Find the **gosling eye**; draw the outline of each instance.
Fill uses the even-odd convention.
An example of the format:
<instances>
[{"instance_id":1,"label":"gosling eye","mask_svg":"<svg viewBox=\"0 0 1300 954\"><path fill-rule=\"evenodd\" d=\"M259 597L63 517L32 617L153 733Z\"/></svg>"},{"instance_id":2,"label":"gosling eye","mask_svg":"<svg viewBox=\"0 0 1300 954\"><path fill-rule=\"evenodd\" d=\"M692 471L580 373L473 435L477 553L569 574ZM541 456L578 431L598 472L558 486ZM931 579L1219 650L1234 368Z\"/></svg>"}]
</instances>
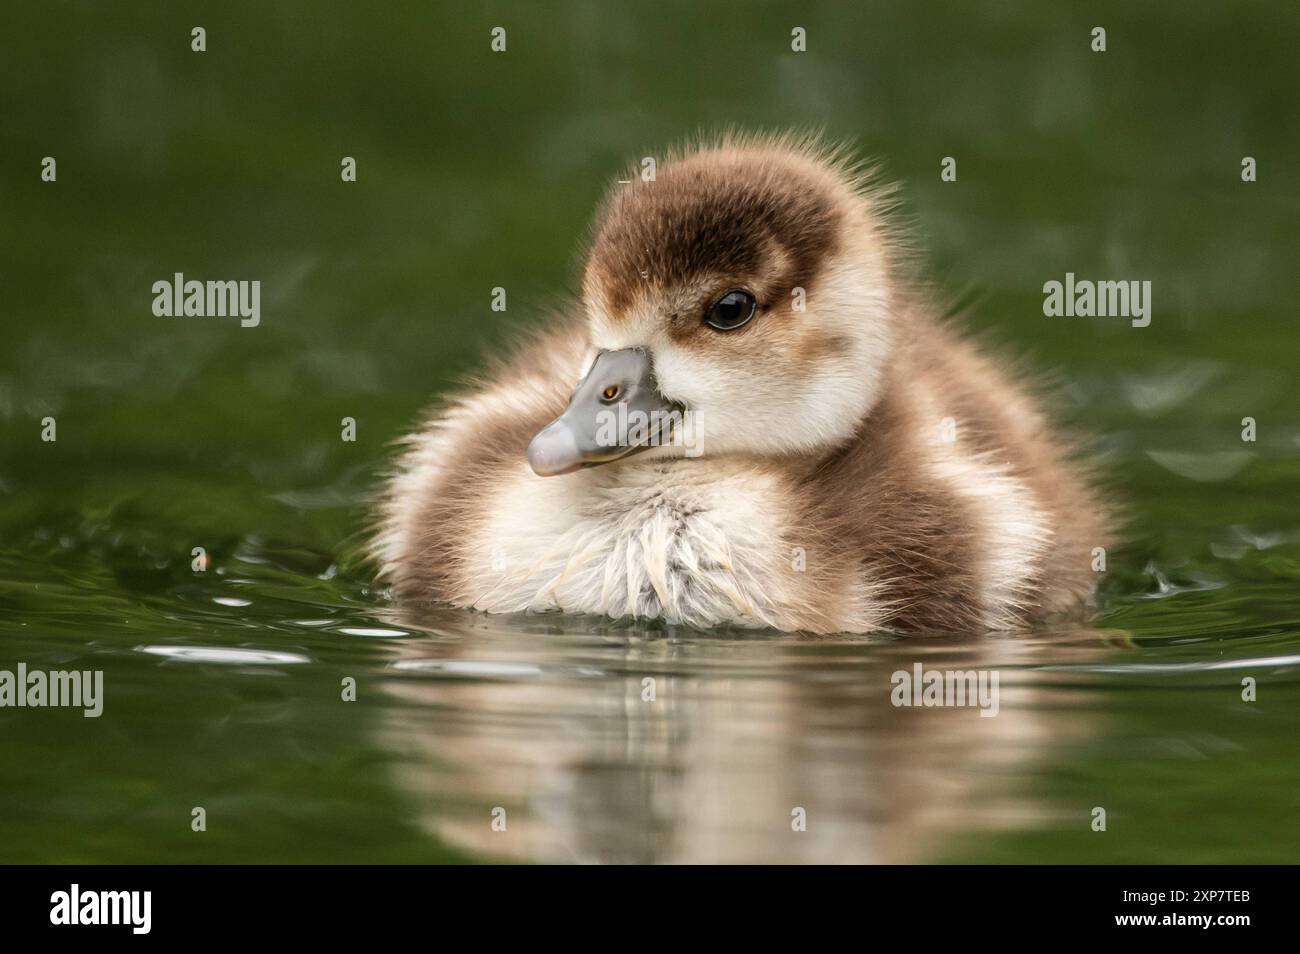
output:
<instances>
[{"instance_id":1,"label":"gosling eye","mask_svg":"<svg viewBox=\"0 0 1300 954\"><path fill-rule=\"evenodd\" d=\"M743 290L735 289L726 293L710 307L705 319L706 324L719 331L729 331L738 329L750 321L756 311L756 302L753 295Z\"/></svg>"}]
</instances>

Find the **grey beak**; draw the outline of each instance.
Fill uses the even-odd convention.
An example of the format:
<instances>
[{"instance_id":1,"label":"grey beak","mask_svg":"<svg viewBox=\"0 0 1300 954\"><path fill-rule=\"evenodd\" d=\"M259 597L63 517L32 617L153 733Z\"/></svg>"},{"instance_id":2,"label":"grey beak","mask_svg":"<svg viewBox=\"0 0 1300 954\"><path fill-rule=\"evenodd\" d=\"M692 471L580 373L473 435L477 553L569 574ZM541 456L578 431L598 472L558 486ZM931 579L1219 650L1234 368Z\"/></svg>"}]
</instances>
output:
<instances>
[{"instance_id":1,"label":"grey beak","mask_svg":"<svg viewBox=\"0 0 1300 954\"><path fill-rule=\"evenodd\" d=\"M533 437L527 452L530 465L539 476L553 476L618 459L663 439L674 420L680 419L680 407L665 399L658 391L649 354L639 348L600 352L587 375L576 389L566 410Z\"/></svg>"}]
</instances>

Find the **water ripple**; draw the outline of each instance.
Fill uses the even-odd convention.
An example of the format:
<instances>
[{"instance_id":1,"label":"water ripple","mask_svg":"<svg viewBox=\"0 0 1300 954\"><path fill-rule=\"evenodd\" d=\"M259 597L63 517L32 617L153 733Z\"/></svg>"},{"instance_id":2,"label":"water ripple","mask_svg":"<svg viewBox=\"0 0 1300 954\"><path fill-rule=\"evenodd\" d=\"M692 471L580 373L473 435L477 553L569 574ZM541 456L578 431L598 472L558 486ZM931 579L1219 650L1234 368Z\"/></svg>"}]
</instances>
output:
<instances>
[{"instance_id":1,"label":"water ripple","mask_svg":"<svg viewBox=\"0 0 1300 954\"><path fill-rule=\"evenodd\" d=\"M199 662L238 665L266 665L310 663L311 659L304 655L282 651L225 648L201 646L148 645L137 647L140 652L188 662Z\"/></svg>"}]
</instances>

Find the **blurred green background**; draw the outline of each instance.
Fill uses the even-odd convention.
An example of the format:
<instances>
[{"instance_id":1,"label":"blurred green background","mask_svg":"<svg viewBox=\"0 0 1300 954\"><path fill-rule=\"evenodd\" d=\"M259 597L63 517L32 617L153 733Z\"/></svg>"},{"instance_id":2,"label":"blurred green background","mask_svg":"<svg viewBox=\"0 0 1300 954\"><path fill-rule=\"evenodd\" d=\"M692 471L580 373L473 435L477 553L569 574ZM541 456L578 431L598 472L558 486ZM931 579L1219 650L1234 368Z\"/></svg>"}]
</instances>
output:
<instances>
[{"instance_id":1,"label":"blurred green background","mask_svg":"<svg viewBox=\"0 0 1300 954\"><path fill-rule=\"evenodd\" d=\"M353 556L372 487L394 440L438 393L571 293L592 208L625 161L719 128L815 127L873 157L899 182L928 277L985 341L1060 376L1066 422L1096 435L1110 486L1130 512L1132 542L1107 575L1103 628L1123 633L1128 654L1035 704L1118 720L1081 752L1072 741L1020 779L1021 826L970 824L959 841L963 860L1296 860L1288 799L1300 780L1295 744L1300 418L1296 339L1300 6L1278 3L448 3L426 1L374 5L312 2L6 4L0 26L0 664L109 666L109 712L93 726L74 713L0 711L0 860L420 860L494 855L428 821L476 803L455 771L415 800L388 769L456 759L378 740L394 719L437 733L449 710L470 721L498 711L483 697L441 697L440 669L413 699L391 692L361 715L336 704L340 675L368 673L380 688L428 633L358 636L387 605ZM568 628L554 649L526 623L483 634L467 619L441 623L436 637L472 654L479 639L540 666L597 663L666 637L649 630ZM1153 282L1153 324L1044 318L1041 286L1066 274ZM262 322L153 316L151 285L179 271L198 279L261 279ZM1092 784L1127 802L1143 836L1106 842L1074 834L1055 809ZM1205 683L1204 665L1258 658L1287 703L1256 719ZM189 663L140 651L141 645L287 649L313 665L231 665L219 655ZM783 640L713 647L710 665L780 660L805 651ZM236 817L196 846L187 817L207 796ZM665 646L684 685L697 676L690 636L669 635ZM613 758L610 771L676 773L694 756L674 751L661 764ZM660 836L649 838L609 859L672 858ZM535 730L573 713L550 697L537 702ZM832 667L873 666L872 646L855 642ZM861 742L884 730L867 709L842 739ZM621 674L608 683L559 684L563 692L622 692ZM220 573L192 574L189 553L206 546ZM535 779L505 775L526 812ZM492 287L508 289L509 313L490 311ZM957 158L958 181L940 182L941 157ZM341 157L356 157L358 181L340 182ZM58 442L39 441L44 416L58 419ZM1241 182L1242 157L1257 158L1258 182ZM40 181L43 156L57 158L57 183ZM358 421L358 441L339 441L342 417ZM807 53L790 51L792 27L807 29ZM1092 27L1107 28L1107 52L1090 51ZM207 29L207 52L190 51L192 27ZM507 52L489 50L494 26L507 28ZM1258 442L1240 441L1244 416L1257 419ZM1151 749L1197 753L1151 765ZM504 850L506 856L556 857L546 848ZM1227 739L1204 743L1213 723Z\"/></svg>"}]
</instances>

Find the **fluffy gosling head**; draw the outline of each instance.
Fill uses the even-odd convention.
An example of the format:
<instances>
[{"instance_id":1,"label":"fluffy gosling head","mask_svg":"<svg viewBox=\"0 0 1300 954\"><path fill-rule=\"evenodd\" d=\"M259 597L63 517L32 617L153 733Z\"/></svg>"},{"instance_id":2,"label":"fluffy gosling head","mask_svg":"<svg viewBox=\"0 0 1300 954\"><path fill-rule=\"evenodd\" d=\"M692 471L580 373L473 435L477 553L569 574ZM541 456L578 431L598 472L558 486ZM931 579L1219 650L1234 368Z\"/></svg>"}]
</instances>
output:
<instances>
[{"instance_id":1,"label":"fluffy gosling head","mask_svg":"<svg viewBox=\"0 0 1300 954\"><path fill-rule=\"evenodd\" d=\"M613 460L653 447L646 456L786 455L822 452L850 438L876 399L892 343L892 242L882 218L881 197L865 187L862 175L809 140L745 138L676 155L661 164L651 182L637 176L612 188L597 222L581 285L592 347L584 375L566 412L536 436L528 452L533 469L544 476Z\"/></svg>"}]
</instances>

